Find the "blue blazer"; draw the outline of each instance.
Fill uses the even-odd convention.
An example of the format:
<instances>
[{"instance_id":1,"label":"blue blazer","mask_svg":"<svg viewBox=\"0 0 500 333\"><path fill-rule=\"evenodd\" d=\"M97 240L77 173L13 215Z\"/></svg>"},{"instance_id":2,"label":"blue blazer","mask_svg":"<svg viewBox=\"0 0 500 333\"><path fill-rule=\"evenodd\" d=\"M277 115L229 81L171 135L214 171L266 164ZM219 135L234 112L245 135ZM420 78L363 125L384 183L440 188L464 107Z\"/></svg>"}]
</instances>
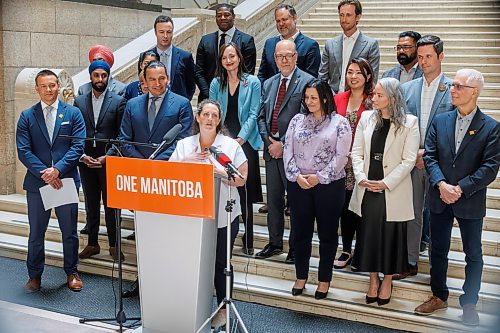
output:
<instances>
[{"instance_id":1,"label":"blue blazer","mask_svg":"<svg viewBox=\"0 0 500 333\"><path fill-rule=\"evenodd\" d=\"M171 77L169 79L169 85L171 91L186 98L191 101L196 88L195 83L195 67L193 58L191 53L173 46L172 49Z\"/></svg>"},{"instance_id":2,"label":"blue blazer","mask_svg":"<svg viewBox=\"0 0 500 333\"><path fill-rule=\"evenodd\" d=\"M26 191L37 192L39 188L47 184L41 178L40 171L52 166L58 169L60 173L59 178L73 178L78 189L80 183L80 179L77 169L78 161L84 150L84 139L68 139L57 137L60 135L67 135L85 138L86 134L85 124L81 113L79 109L59 101L52 143L50 141L41 105L41 103L37 103L30 108L22 112L17 124L16 139L16 143L19 159L27 169L27 172L24 179L23 187Z\"/></svg>"},{"instance_id":3,"label":"blue blazer","mask_svg":"<svg viewBox=\"0 0 500 333\"><path fill-rule=\"evenodd\" d=\"M443 75L442 74L431 109L431 111L427 125L426 132L426 136L435 115L447 112L452 111L454 107L451 102L450 86L454 82L452 80ZM402 86L403 92L405 96L406 104L409 112L418 117L420 122L421 100L422 84L424 79L423 75L422 77L405 83Z\"/></svg>"},{"instance_id":4,"label":"blue blazer","mask_svg":"<svg viewBox=\"0 0 500 333\"><path fill-rule=\"evenodd\" d=\"M382 74L382 78L390 77L395 79L400 80L401 72L401 68L400 66L396 66L386 71ZM417 66L413 75L412 80L422 77L423 74L419 66Z\"/></svg>"},{"instance_id":5,"label":"blue blazer","mask_svg":"<svg viewBox=\"0 0 500 333\"><path fill-rule=\"evenodd\" d=\"M254 150L262 149L262 140L258 131L257 122L257 118L260 108L261 86L260 82L256 76L244 74L240 82L238 100L238 117L241 129L237 136L247 141L248 141ZM221 121L224 122L227 113L228 91L227 86L220 90L219 78L214 78L211 83L209 97L220 102L223 112Z\"/></svg>"},{"instance_id":6,"label":"blue blazer","mask_svg":"<svg viewBox=\"0 0 500 333\"><path fill-rule=\"evenodd\" d=\"M295 42L298 55L297 64L298 68L314 77L318 77L318 73L321 61L321 57L319 45L316 41L300 33L299 33L294 42ZM276 45L280 40L280 36L276 36L266 40L262 53L262 58L259 69L258 76L261 83L280 72L274 60L274 54Z\"/></svg>"},{"instance_id":7,"label":"blue blazer","mask_svg":"<svg viewBox=\"0 0 500 333\"><path fill-rule=\"evenodd\" d=\"M497 176L500 160L500 144L499 139L500 123L481 112L479 107L470 124L466 134L457 152L455 142L455 132L457 109L436 116L429 129L425 143L424 162L429 175L429 184L428 202L431 212L439 214L448 206L440 198L440 193L437 186L440 181L445 181L452 185L459 185L463 192L459 200L451 205L455 216L466 219L475 219L484 218L486 211L486 197L487 187Z\"/></svg>"},{"instance_id":8,"label":"blue blazer","mask_svg":"<svg viewBox=\"0 0 500 333\"><path fill-rule=\"evenodd\" d=\"M135 97L139 96L143 94L142 90L140 88L140 81L135 81L130 83L129 83L126 88L126 91L124 97L127 100L129 100Z\"/></svg>"},{"instance_id":9,"label":"blue blazer","mask_svg":"<svg viewBox=\"0 0 500 333\"><path fill-rule=\"evenodd\" d=\"M177 141L190 135L193 121L193 113L191 104L187 99L168 90L167 90L154 122L152 130L150 132L147 116L149 93L133 98L127 102L122 121L118 139L143 143L161 143L165 134L178 123L182 124L182 129L174 142L159 154L157 155L156 160L168 160L175 148ZM155 149L150 147L127 145L122 146L122 154L127 157L146 159L153 153Z\"/></svg>"}]
</instances>

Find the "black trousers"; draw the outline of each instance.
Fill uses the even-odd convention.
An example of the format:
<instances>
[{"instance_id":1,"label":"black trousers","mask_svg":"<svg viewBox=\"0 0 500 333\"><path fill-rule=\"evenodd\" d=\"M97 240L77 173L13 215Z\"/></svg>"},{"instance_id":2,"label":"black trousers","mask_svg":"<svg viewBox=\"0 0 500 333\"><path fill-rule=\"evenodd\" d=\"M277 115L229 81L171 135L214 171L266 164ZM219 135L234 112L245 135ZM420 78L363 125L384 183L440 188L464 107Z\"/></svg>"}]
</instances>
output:
<instances>
[{"instance_id":1,"label":"black trousers","mask_svg":"<svg viewBox=\"0 0 500 333\"><path fill-rule=\"evenodd\" d=\"M340 221L343 250L345 252L351 253L353 239L356 232L361 219L358 215L348 209L350 200L352 196L353 190L345 190L345 199L344 204L341 215Z\"/></svg>"},{"instance_id":2,"label":"black trousers","mask_svg":"<svg viewBox=\"0 0 500 333\"><path fill-rule=\"evenodd\" d=\"M339 218L344 204L345 194L345 177L328 184L319 184L311 189L305 190L301 188L296 182L288 182L288 199L290 204L291 222L294 231L295 261L296 275L297 279L307 279L309 270L309 262L311 254L313 233L314 233L314 222L316 219L319 242L319 257L318 280L322 282L330 282L332 278L332 274L333 264L338 244L338 232Z\"/></svg>"},{"instance_id":3,"label":"black trousers","mask_svg":"<svg viewBox=\"0 0 500 333\"><path fill-rule=\"evenodd\" d=\"M98 245L98 235L100 223L100 214L101 198L104 205L106 226L109 244L110 247L114 247L116 242L116 213L117 209L107 207L106 173L106 168L88 168L80 163L79 168L85 200L86 218L89 238L88 239L88 245L94 246ZM118 210L118 215L121 213Z\"/></svg>"},{"instance_id":4,"label":"black trousers","mask_svg":"<svg viewBox=\"0 0 500 333\"><path fill-rule=\"evenodd\" d=\"M216 253L215 265L214 280L214 285L216 290L217 304L220 304L224 299L226 295L225 291L226 285L226 278L224 272L226 265L227 247L226 243L227 235L227 226L222 228L218 228L217 232ZM239 215L231 222L231 243L230 247L231 251L231 258L235 240L237 235L239 231ZM232 295L234 275L233 267L231 264L231 295Z\"/></svg>"}]
</instances>

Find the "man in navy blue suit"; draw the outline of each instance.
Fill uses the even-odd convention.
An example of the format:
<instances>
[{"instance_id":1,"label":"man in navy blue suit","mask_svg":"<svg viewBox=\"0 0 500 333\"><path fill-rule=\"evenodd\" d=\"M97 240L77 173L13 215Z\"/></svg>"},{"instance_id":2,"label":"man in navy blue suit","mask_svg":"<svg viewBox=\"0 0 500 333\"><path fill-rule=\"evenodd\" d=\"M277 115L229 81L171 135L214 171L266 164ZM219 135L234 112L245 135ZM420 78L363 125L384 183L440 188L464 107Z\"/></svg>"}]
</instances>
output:
<instances>
[{"instance_id":1,"label":"man in navy blue suit","mask_svg":"<svg viewBox=\"0 0 500 333\"><path fill-rule=\"evenodd\" d=\"M192 107L189 100L167 89L168 85L167 71L164 64L158 61L153 61L143 70L149 92L128 101L124 113L118 139L143 143L161 143L165 134L177 124L182 124L182 129L174 141L156 156L154 160L168 160L175 149L177 141L191 135L193 116ZM122 149L122 154L127 157L148 159L156 149L142 146L125 145ZM126 291L122 296L129 297L138 295L138 284L136 280L131 290ZM136 239L133 234L127 239Z\"/></svg>"},{"instance_id":2,"label":"man in navy blue suit","mask_svg":"<svg viewBox=\"0 0 500 333\"><path fill-rule=\"evenodd\" d=\"M466 325L475 326L479 325L479 318L476 308L481 282L483 264L481 244L482 225L486 210L487 187L497 176L500 160L500 144L499 140L500 124L490 117L481 112L476 103L484 84L484 79L481 73L472 69L458 70L451 88L452 102L456 107L453 111L438 115L434 119L426 137L425 144L424 162L429 174L429 207L431 214L431 288L433 296L415 309L415 313L428 316L438 310L446 308L449 292L446 284L448 261L448 255L454 219L458 220L465 259L465 281L463 285L464 294L460 296L459 300L463 310L462 322Z\"/></svg>"},{"instance_id":3,"label":"man in navy blue suit","mask_svg":"<svg viewBox=\"0 0 500 333\"><path fill-rule=\"evenodd\" d=\"M27 169L23 187L27 193L28 217L30 229L28 244L27 264L29 279L25 286L25 291L29 293L38 291L41 286L41 278L44 268L45 261L44 240L52 209L45 210L39 190L47 184L56 189L63 188L62 178L73 178L76 188L79 189L80 181L77 168L78 161L83 152L84 144L83 139L68 139L59 137L59 135L67 135L79 137L85 137L85 126L83 118L79 110L58 100L59 83L56 74L49 70L42 70L35 77L35 88L40 97L41 101L21 113L17 126L16 137L16 143L19 159ZM64 262L64 270L67 276L67 284L70 290L79 291L84 287L77 271L79 242L77 234L77 225L78 203L56 206L55 210L62 235Z\"/></svg>"},{"instance_id":4,"label":"man in navy blue suit","mask_svg":"<svg viewBox=\"0 0 500 333\"><path fill-rule=\"evenodd\" d=\"M274 55L276 44L281 40L292 40L296 45L297 57L297 67L314 77L317 77L321 61L321 56L318 43L314 40L304 35L298 30L297 25L298 16L293 6L286 4L280 4L275 10L275 19L276 25L279 35L266 40L263 50L261 63L259 68L258 77L262 83L266 80L272 77L279 72Z\"/></svg>"},{"instance_id":5,"label":"man in navy blue suit","mask_svg":"<svg viewBox=\"0 0 500 333\"><path fill-rule=\"evenodd\" d=\"M218 31L202 36L197 49L196 60L196 67L195 71L196 81L200 91L198 98L198 102L208 98L210 85L215 75L217 59L220 47L224 44L231 42L235 43L240 49L242 54L246 72L253 75L255 71L256 63L256 49L253 37L239 30L234 27L235 15L233 6L226 3L223 3L216 6L216 23L219 29Z\"/></svg>"},{"instance_id":6,"label":"man in navy blue suit","mask_svg":"<svg viewBox=\"0 0 500 333\"><path fill-rule=\"evenodd\" d=\"M150 50L157 52L160 57L160 61L166 66L169 83L169 90L190 100L191 100L195 92L194 67L194 61L191 53L176 47L172 43L174 31L174 24L171 17L164 15L160 15L155 19L154 28L157 41L156 47Z\"/></svg>"}]
</instances>

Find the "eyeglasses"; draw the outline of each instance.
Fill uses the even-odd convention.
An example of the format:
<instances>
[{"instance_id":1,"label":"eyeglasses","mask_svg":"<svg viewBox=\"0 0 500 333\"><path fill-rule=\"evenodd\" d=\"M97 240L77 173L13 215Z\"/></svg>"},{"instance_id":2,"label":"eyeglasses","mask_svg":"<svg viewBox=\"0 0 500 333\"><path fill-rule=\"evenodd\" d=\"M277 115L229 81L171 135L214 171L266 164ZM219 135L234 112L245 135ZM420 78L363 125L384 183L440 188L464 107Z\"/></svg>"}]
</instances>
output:
<instances>
[{"instance_id":1,"label":"eyeglasses","mask_svg":"<svg viewBox=\"0 0 500 333\"><path fill-rule=\"evenodd\" d=\"M417 46L407 45L398 45L394 47L394 50L399 51L406 51L416 47Z\"/></svg>"},{"instance_id":2,"label":"eyeglasses","mask_svg":"<svg viewBox=\"0 0 500 333\"><path fill-rule=\"evenodd\" d=\"M275 57L277 60L281 61L285 58L289 61L297 54L295 53L289 53L284 55L278 54L276 54Z\"/></svg>"},{"instance_id":3,"label":"eyeglasses","mask_svg":"<svg viewBox=\"0 0 500 333\"><path fill-rule=\"evenodd\" d=\"M460 91L464 89L465 88L470 88L475 89L476 87L465 85L464 85L457 83L454 83L450 84L450 87L454 87L453 88Z\"/></svg>"}]
</instances>

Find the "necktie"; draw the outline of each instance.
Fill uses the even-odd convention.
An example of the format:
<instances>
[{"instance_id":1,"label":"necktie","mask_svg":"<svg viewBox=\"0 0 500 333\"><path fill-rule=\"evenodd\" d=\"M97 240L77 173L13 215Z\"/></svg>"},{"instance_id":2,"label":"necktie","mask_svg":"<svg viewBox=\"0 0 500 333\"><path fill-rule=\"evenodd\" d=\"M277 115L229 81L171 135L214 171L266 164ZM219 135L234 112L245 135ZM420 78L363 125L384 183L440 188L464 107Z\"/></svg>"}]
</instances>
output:
<instances>
[{"instance_id":1,"label":"necktie","mask_svg":"<svg viewBox=\"0 0 500 333\"><path fill-rule=\"evenodd\" d=\"M148 112L148 119L149 129L152 130L156 115L156 101L160 98L158 97L152 97L150 98L151 102Z\"/></svg>"},{"instance_id":2,"label":"necktie","mask_svg":"<svg viewBox=\"0 0 500 333\"><path fill-rule=\"evenodd\" d=\"M222 33L220 37L219 47L219 51L220 49L225 43L225 38L227 34L226 33Z\"/></svg>"},{"instance_id":3,"label":"necktie","mask_svg":"<svg viewBox=\"0 0 500 333\"><path fill-rule=\"evenodd\" d=\"M170 60L171 54L169 53L164 53L166 54L165 59L165 63L164 63L166 67L167 73L167 74L170 80L171 75L170 74L171 61Z\"/></svg>"},{"instance_id":4,"label":"necktie","mask_svg":"<svg viewBox=\"0 0 500 333\"><path fill-rule=\"evenodd\" d=\"M46 113L45 117L45 121L49 137L50 141L52 142L53 138L53 134L55 123L55 117L53 112L52 112L54 108L51 106L47 106L45 109L45 113Z\"/></svg>"},{"instance_id":5,"label":"necktie","mask_svg":"<svg viewBox=\"0 0 500 333\"><path fill-rule=\"evenodd\" d=\"M160 55L160 62L162 62L166 67L166 62L167 58L166 60L167 57L166 52L161 52Z\"/></svg>"},{"instance_id":6,"label":"necktie","mask_svg":"<svg viewBox=\"0 0 500 333\"><path fill-rule=\"evenodd\" d=\"M287 78L283 78L281 84L279 88L278 94L275 106L273 112L271 121L271 125L270 127L273 134L278 132L278 117L282 102L283 102L286 92L286 86Z\"/></svg>"}]
</instances>

